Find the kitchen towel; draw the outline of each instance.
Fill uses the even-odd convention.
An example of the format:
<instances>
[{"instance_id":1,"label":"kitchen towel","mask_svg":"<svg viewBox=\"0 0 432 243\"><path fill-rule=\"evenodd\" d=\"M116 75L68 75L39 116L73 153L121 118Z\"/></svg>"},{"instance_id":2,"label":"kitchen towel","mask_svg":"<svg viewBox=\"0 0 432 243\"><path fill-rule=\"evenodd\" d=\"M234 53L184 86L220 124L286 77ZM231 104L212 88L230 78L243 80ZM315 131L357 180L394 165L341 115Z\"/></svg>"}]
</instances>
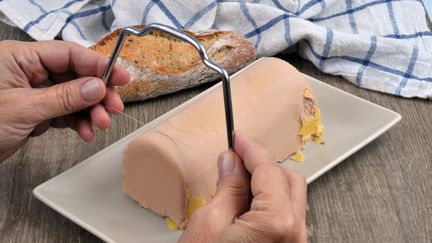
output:
<instances>
[{"instance_id":1,"label":"kitchen towel","mask_svg":"<svg viewBox=\"0 0 432 243\"><path fill-rule=\"evenodd\" d=\"M118 28L138 24L163 23L174 27L197 30L210 28L235 31L245 36L255 44L259 56L271 56L288 48L297 52L304 58L309 60L323 72L341 76L360 87L406 97L432 98L432 34L428 27L424 6L420 0L270 0L238 1L204 0L172 1L164 0L0 0L0 18L19 27L36 40L48 40L56 37L90 46L110 32Z\"/></svg>"}]
</instances>

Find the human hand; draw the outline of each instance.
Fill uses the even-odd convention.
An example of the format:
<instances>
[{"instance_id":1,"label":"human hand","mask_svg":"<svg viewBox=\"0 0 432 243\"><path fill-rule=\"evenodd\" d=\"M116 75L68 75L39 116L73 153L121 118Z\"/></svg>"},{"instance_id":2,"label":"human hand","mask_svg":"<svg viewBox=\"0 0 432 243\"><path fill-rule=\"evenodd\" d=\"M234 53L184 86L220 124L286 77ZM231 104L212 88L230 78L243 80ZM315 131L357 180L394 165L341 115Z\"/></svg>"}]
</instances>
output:
<instances>
[{"instance_id":1,"label":"human hand","mask_svg":"<svg viewBox=\"0 0 432 243\"><path fill-rule=\"evenodd\" d=\"M237 153L229 152L223 152L218 159L219 175L217 193L210 203L195 212L189 222L179 242L307 242L305 217L306 213L306 182L304 177L297 174L286 167L272 160L268 152L245 136L240 133L236 133L234 143L234 149ZM252 191L252 202L248 199Z\"/></svg>"},{"instance_id":2,"label":"human hand","mask_svg":"<svg viewBox=\"0 0 432 243\"><path fill-rule=\"evenodd\" d=\"M126 84L130 77L126 70L118 66L114 68L108 85L106 88L101 78L109 59L77 44L61 41L49 41L28 43L15 41L0 41L0 161L10 156L31 137L40 135L51 127L62 128L69 127L75 130L83 140L88 141L94 139L93 125L103 129L109 127L111 121L108 112L115 113L124 109L123 104L113 87Z\"/></svg>"}]
</instances>

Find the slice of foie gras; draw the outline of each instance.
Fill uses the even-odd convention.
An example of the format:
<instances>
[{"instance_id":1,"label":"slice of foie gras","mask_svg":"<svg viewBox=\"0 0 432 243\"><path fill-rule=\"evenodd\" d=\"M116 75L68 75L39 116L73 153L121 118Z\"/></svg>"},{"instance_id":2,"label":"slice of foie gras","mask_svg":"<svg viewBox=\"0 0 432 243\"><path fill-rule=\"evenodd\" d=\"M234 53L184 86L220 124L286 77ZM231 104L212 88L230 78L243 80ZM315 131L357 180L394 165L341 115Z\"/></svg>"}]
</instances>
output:
<instances>
[{"instance_id":1,"label":"slice of foie gras","mask_svg":"<svg viewBox=\"0 0 432 243\"><path fill-rule=\"evenodd\" d=\"M192 214L196 209L210 201L216 190L217 172L217 159L219 154L227 149L227 141L222 86L219 87L181 110L149 131L136 137L127 147L124 153L123 176L123 190L143 207L151 210L165 217L170 228L184 228ZM308 84L297 70L285 61L275 58L262 58L237 74L231 81L231 86L235 128L252 138L264 147L279 161L300 150L311 139L319 140L322 131L320 121L319 110L316 106Z\"/></svg>"}]
</instances>

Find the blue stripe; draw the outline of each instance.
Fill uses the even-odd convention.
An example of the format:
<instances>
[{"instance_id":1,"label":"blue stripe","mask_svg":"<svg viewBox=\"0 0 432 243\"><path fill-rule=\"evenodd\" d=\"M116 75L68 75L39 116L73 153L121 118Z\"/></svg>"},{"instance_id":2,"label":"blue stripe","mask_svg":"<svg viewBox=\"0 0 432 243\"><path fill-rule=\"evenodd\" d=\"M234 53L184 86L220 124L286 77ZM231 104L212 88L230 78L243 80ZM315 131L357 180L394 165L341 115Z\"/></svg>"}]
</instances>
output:
<instances>
[{"instance_id":1,"label":"blue stripe","mask_svg":"<svg viewBox=\"0 0 432 243\"><path fill-rule=\"evenodd\" d=\"M408 74L399 70L387 67L370 61L369 63L369 67L374 68L380 71L392 74L398 76L405 77L411 79L428 82L432 82L432 78L431 77L421 78L411 74ZM344 56L337 56L323 57L315 51L309 42L305 41L304 42L308 47L311 51L311 53L315 58L319 60L323 59L327 60L332 59L340 59L348 61L355 63L361 64L363 63L363 59L342 55Z\"/></svg>"},{"instance_id":2,"label":"blue stripe","mask_svg":"<svg viewBox=\"0 0 432 243\"><path fill-rule=\"evenodd\" d=\"M297 0L297 6L295 14L296 12L296 15L299 11L300 7L301 4L300 3L301 0Z\"/></svg>"},{"instance_id":3,"label":"blue stripe","mask_svg":"<svg viewBox=\"0 0 432 243\"><path fill-rule=\"evenodd\" d=\"M74 26L77 31L84 40L88 40L85 36L84 34L74 20L69 23L73 26ZM63 11L71 16L75 14L67 10L65 10ZM64 29L69 25L65 25L60 32L62 33L63 32L63 28Z\"/></svg>"},{"instance_id":4,"label":"blue stripe","mask_svg":"<svg viewBox=\"0 0 432 243\"><path fill-rule=\"evenodd\" d=\"M213 1L207 6L194 15L184 26L185 29L189 28L195 24L199 19L210 11L217 6L218 2L218 0L214 0L216 1Z\"/></svg>"},{"instance_id":5,"label":"blue stripe","mask_svg":"<svg viewBox=\"0 0 432 243\"><path fill-rule=\"evenodd\" d=\"M387 2L387 0L380 0L376 1L370 2L352 9L342 12L337 13L329 16L323 17L313 18L308 19L313 22L317 22L341 16L348 14L351 14L362 10L368 7L380 4L383 4ZM397 0L393 0L395 1Z\"/></svg>"},{"instance_id":6,"label":"blue stripe","mask_svg":"<svg viewBox=\"0 0 432 243\"><path fill-rule=\"evenodd\" d=\"M152 1L150 1L145 8L144 11L141 21L142 24L146 24L147 20L147 17L150 11L153 7L156 4Z\"/></svg>"},{"instance_id":7,"label":"blue stripe","mask_svg":"<svg viewBox=\"0 0 432 243\"><path fill-rule=\"evenodd\" d=\"M290 23L289 19L284 19L285 29L285 40L288 46L290 46L294 43L293 42L291 38L291 35L290 31L291 33Z\"/></svg>"},{"instance_id":8,"label":"blue stripe","mask_svg":"<svg viewBox=\"0 0 432 243\"><path fill-rule=\"evenodd\" d=\"M110 31L110 26L108 25L107 16L107 11L103 11L102 14L101 18L102 24L102 25L106 31Z\"/></svg>"},{"instance_id":9,"label":"blue stripe","mask_svg":"<svg viewBox=\"0 0 432 243\"><path fill-rule=\"evenodd\" d=\"M101 23L105 30L109 32L110 31L110 27L108 23L107 16L108 18L108 11L103 11L101 15ZM96 5L98 7L103 7L103 5L101 4L98 3L100 2L94 2L96 3L91 3L92 5ZM111 9L113 5L111 3Z\"/></svg>"},{"instance_id":10,"label":"blue stripe","mask_svg":"<svg viewBox=\"0 0 432 243\"><path fill-rule=\"evenodd\" d=\"M357 85L361 86L362 84L362 78L366 69L369 65L371 59L376 49L377 44L377 40L376 36L372 36L371 38L371 42L370 47L364 60L356 76L356 81Z\"/></svg>"},{"instance_id":11,"label":"blue stripe","mask_svg":"<svg viewBox=\"0 0 432 243\"><path fill-rule=\"evenodd\" d=\"M392 2L388 0L387 3L387 8L389 13L390 21L391 21L395 36L399 34L399 30L396 22L393 9L392 4Z\"/></svg>"},{"instance_id":12,"label":"blue stripe","mask_svg":"<svg viewBox=\"0 0 432 243\"><path fill-rule=\"evenodd\" d=\"M67 3L62 7L58 9L52 10L43 14L44 15L39 16L36 20L32 21L29 22L23 29L23 31L27 32L30 28L41 21L50 14L52 13L61 11L69 7L75 3L85 1L83 0L73 0Z\"/></svg>"},{"instance_id":13,"label":"blue stripe","mask_svg":"<svg viewBox=\"0 0 432 243\"><path fill-rule=\"evenodd\" d=\"M246 34L245 35L246 38L250 38L261 33L262 32L272 27L276 24L285 19L287 19L293 17L297 17L288 13L284 13L286 14L283 14L274 18L265 24Z\"/></svg>"},{"instance_id":14,"label":"blue stripe","mask_svg":"<svg viewBox=\"0 0 432 243\"><path fill-rule=\"evenodd\" d=\"M415 38L421 36L419 37L428 36L432 36L432 32L428 31L422 31L424 32L419 32L412 34L401 34L397 35L391 34L393 35L387 35L383 37L385 37L389 38L402 39L408 39Z\"/></svg>"},{"instance_id":15,"label":"blue stripe","mask_svg":"<svg viewBox=\"0 0 432 243\"><path fill-rule=\"evenodd\" d=\"M106 5L106 6L99 7L95 9L88 10L77 13L68 17L66 21L66 25L67 24L74 20L78 18L86 17L100 13L108 10L112 8L111 7L110 5Z\"/></svg>"},{"instance_id":16,"label":"blue stripe","mask_svg":"<svg viewBox=\"0 0 432 243\"><path fill-rule=\"evenodd\" d=\"M255 21L251 16L245 3L246 2L242 2L244 1L240 2L240 7L243 13L248 20L253 26L255 30L259 28L258 27ZM260 42L261 42L261 37L260 33L261 32L257 33L257 39L255 45L257 47L258 47Z\"/></svg>"},{"instance_id":17,"label":"blue stripe","mask_svg":"<svg viewBox=\"0 0 432 243\"><path fill-rule=\"evenodd\" d=\"M88 40L85 36L84 34L75 21L72 21L71 23L76 29L80 35L84 40Z\"/></svg>"},{"instance_id":18,"label":"blue stripe","mask_svg":"<svg viewBox=\"0 0 432 243\"><path fill-rule=\"evenodd\" d=\"M301 15L302 14L310 8L315 5L319 3L322 3L320 2L324 0L312 0L310 1L304 5L303 6L303 7L294 14L299 15Z\"/></svg>"},{"instance_id":19,"label":"blue stripe","mask_svg":"<svg viewBox=\"0 0 432 243\"><path fill-rule=\"evenodd\" d=\"M353 33L358 34L358 31L354 17L354 16L351 12L350 14L350 10L352 10L352 4L351 0L346 0L347 9L349 21L351 28Z\"/></svg>"},{"instance_id":20,"label":"blue stripe","mask_svg":"<svg viewBox=\"0 0 432 243\"><path fill-rule=\"evenodd\" d=\"M326 2L325 1L321 1L320 4L322 9L325 9L326 5Z\"/></svg>"},{"instance_id":21,"label":"blue stripe","mask_svg":"<svg viewBox=\"0 0 432 243\"><path fill-rule=\"evenodd\" d=\"M276 7L286 12L290 12L284 7L283 7L281 3L277 0L272 0L272 1L275 5Z\"/></svg>"},{"instance_id":22,"label":"blue stripe","mask_svg":"<svg viewBox=\"0 0 432 243\"><path fill-rule=\"evenodd\" d=\"M327 56L328 57L332 46L333 36L333 31L329 29L325 29L327 30L326 37L326 44L325 44L322 56L323 58L320 59L319 65L319 69L322 70L323 70L325 61L327 60Z\"/></svg>"},{"instance_id":23,"label":"blue stripe","mask_svg":"<svg viewBox=\"0 0 432 243\"><path fill-rule=\"evenodd\" d=\"M116 5L116 0L112 0L111 6L114 7L115 3Z\"/></svg>"},{"instance_id":24,"label":"blue stripe","mask_svg":"<svg viewBox=\"0 0 432 243\"><path fill-rule=\"evenodd\" d=\"M48 12L39 4L35 2L37 1L33 0L28 1L33 5L34 5L39 8L40 11L45 14L46 13Z\"/></svg>"},{"instance_id":25,"label":"blue stripe","mask_svg":"<svg viewBox=\"0 0 432 243\"><path fill-rule=\"evenodd\" d=\"M406 73L403 80L402 80L397 88L395 93L398 95L400 95L403 88L405 88L406 85L408 81L409 75L410 77L412 73L417 60L418 54L418 49L416 45L413 50Z\"/></svg>"},{"instance_id":26,"label":"blue stripe","mask_svg":"<svg viewBox=\"0 0 432 243\"><path fill-rule=\"evenodd\" d=\"M176 27L176 28L181 29L179 28L184 28L183 26L169 10L160 0L152 0L161 10L170 20Z\"/></svg>"}]
</instances>

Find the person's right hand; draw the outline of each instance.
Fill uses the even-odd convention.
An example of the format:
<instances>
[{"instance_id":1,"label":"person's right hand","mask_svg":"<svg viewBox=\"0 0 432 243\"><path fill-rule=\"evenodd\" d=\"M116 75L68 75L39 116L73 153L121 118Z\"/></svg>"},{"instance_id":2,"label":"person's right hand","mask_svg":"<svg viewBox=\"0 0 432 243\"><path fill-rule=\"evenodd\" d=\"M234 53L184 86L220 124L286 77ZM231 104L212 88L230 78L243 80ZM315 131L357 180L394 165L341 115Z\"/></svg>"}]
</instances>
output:
<instances>
[{"instance_id":1,"label":"person's right hand","mask_svg":"<svg viewBox=\"0 0 432 243\"><path fill-rule=\"evenodd\" d=\"M306 215L306 183L305 178L273 160L266 150L240 133L236 133L234 149L237 153L225 152L220 155L218 162L219 172L218 187L216 195L210 203L195 212L189 222L179 242L294 242L306 242L307 238L305 221ZM252 192L252 201L250 202L250 192Z\"/></svg>"}]
</instances>

